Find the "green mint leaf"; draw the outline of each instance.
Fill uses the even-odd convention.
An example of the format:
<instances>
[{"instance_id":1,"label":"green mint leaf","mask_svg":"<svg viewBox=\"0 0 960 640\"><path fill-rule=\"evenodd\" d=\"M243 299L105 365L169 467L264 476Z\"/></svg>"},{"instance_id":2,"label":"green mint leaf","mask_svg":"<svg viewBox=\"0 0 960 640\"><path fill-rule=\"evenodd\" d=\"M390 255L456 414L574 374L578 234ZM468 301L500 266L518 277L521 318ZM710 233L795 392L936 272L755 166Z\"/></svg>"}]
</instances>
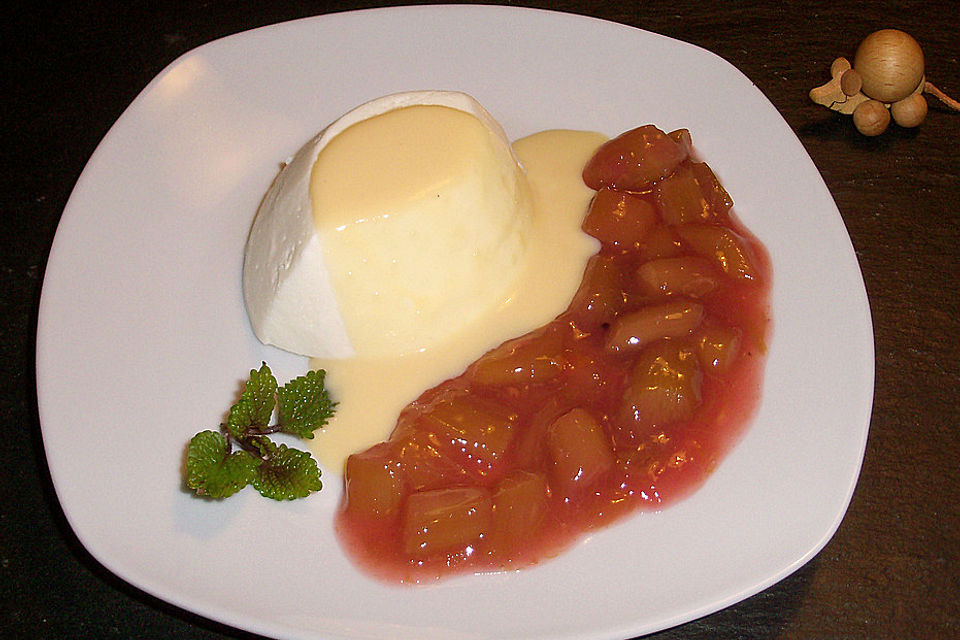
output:
<instances>
[{"instance_id":1,"label":"green mint leaf","mask_svg":"<svg viewBox=\"0 0 960 640\"><path fill-rule=\"evenodd\" d=\"M321 369L306 374L290 381L277 391L279 407L278 422L281 431L307 439L313 438L315 430L325 425L333 414L336 403L331 400L328 392L324 387L325 371Z\"/></svg>"},{"instance_id":2,"label":"green mint leaf","mask_svg":"<svg viewBox=\"0 0 960 640\"><path fill-rule=\"evenodd\" d=\"M220 433L213 431L204 431L195 435L191 440L188 447L186 467L187 473L187 485L198 494L215 498L226 498L243 488L254 480L256 470L261 461L242 451L230 453L228 440Z\"/></svg>"},{"instance_id":3,"label":"green mint leaf","mask_svg":"<svg viewBox=\"0 0 960 640\"><path fill-rule=\"evenodd\" d=\"M239 399L231 408L226 424L221 425L221 431L203 431L192 438L187 450L186 484L199 495L224 499L251 483L264 496L278 500L288 500L303 497L322 488L319 466L310 453L274 443L268 435L283 432L305 438L312 438L315 430L325 425L333 414L335 405L324 387L325 371L319 370L310 372L289 382L281 388L265 361L259 369L252 370ZM277 423L269 424L276 408ZM236 445L240 450L232 451Z\"/></svg>"},{"instance_id":4,"label":"green mint leaf","mask_svg":"<svg viewBox=\"0 0 960 640\"><path fill-rule=\"evenodd\" d=\"M273 445L272 454L257 467L252 483L263 496L277 500L290 500L307 496L314 491L319 491L322 487L319 468L315 459L307 452L287 447L285 444Z\"/></svg>"},{"instance_id":5,"label":"green mint leaf","mask_svg":"<svg viewBox=\"0 0 960 640\"><path fill-rule=\"evenodd\" d=\"M266 363L262 363L260 370L251 370L249 379L239 401L231 408L227 424L227 428L234 437L239 439L243 437L246 431L251 428L261 430L266 428L270 421L276 404L276 396L278 383Z\"/></svg>"}]
</instances>

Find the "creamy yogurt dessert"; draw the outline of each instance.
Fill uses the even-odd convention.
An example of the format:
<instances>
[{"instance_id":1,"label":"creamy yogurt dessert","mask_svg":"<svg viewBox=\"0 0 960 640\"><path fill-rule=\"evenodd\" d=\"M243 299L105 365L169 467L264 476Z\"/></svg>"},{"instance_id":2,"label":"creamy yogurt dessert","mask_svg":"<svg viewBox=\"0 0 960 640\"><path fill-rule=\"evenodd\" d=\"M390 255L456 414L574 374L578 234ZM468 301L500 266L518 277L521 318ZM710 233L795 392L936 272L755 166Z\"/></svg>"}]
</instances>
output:
<instances>
[{"instance_id":1,"label":"creamy yogurt dessert","mask_svg":"<svg viewBox=\"0 0 960 640\"><path fill-rule=\"evenodd\" d=\"M260 341L306 356L332 358L393 356L419 351L441 341L490 307L503 301L524 260L533 212L526 177L501 127L477 101L464 93L433 91L395 94L369 102L347 113L303 146L280 173L262 201L247 242L242 290L252 326Z\"/></svg>"}]
</instances>

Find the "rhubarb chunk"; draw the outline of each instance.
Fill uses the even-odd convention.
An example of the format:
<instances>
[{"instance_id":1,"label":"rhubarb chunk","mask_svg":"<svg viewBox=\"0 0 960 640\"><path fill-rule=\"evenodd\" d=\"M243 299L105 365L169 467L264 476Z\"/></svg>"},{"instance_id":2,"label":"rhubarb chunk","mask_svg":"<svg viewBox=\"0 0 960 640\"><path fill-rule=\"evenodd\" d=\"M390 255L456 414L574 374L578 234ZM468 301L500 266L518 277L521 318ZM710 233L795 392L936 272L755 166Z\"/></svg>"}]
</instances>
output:
<instances>
[{"instance_id":1,"label":"rhubarb chunk","mask_svg":"<svg viewBox=\"0 0 960 640\"><path fill-rule=\"evenodd\" d=\"M703 327L694 337L694 343L696 347L700 362L704 369L713 373L722 373L729 369L739 354L742 340L740 331L733 328L721 326Z\"/></svg>"},{"instance_id":2,"label":"rhubarb chunk","mask_svg":"<svg viewBox=\"0 0 960 640\"><path fill-rule=\"evenodd\" d=\"M641 244L639 254L640 258L645 261L661 258L666 258L679 256L682 252L681 245L674 226L662 224L653 228L646 236Z\"/></svg>"},{"instance_id":3,"label":"rhubarb chunk","mask_svg":"<svg viewBox=\"0 0 960 640\"><path fill-rule=\"evenodd\" d=\"M732 206L732 201L708 166L702 163L684 163L671 174L659 182L655 191L657 202L664 220L670 224L714 222L721 216L726 214Z\"/></svg>"},{"instance_id":4,"label":"rhubarb chunk","mask_svg":"<svg viewBox=\"0 0 960 640\"><path fill-rule=\"evenodd\" d=\"M489 552L506 554L512 551L526 539L536 536L545 518L548 508L548 486L546 478L542 474L520 470L499 481L493 494L493 502L492 531L488 545Z\"/></svg>"},{"instance_id":5,"label":"rhubarb chunk","mask_svg":"<svg viewBox=\"0 0 960 640\"><path fill-rule=\"evenodd\" d=\"M477 480L481 480L494 472L503 460L508 446L513 439L516 416L515 412L500 404L470 395L457 395L439 403L423 416L421 426L434 434L437 443L444 455Z\"/></svg>"},{"instance_id":6,"label":"rhubarb chunk","mask_svg":"<svg viewBox=\"0 0 960 640\"><path fill-rule=\"evenodd\" d=\"M688 149L653 125L645 125L626 132L604 143L584 168L583 175L584 182L591 188L596 190L606 187L629 191L642 191L648 189L652 183L670 174L687 157Z\"/></svg>"},{"instance_id":7,"label":"rhubarb chunk","mask_svg":"<svg viewBox=\"0 0 960 640\"><path fill-rule=\"evenodd\" d=\"M625 297L621 284L620 271L612 258L595 254L589 261L581 285L567 310L567 314L582 331L591 332L595 331L612 320L622 308L625 302Z\"/></svg>"},{"instance_id":8,"label":"rhubarb chunk","mask_svg":"<svg viewBox=\"0 0 960 640\"><path fill-rule=\"evenodd\" d=\"M636 250L647 233L657 222L658 217L653 205L645 199L632 194L605 188L597 192L592 201L582 227L586 233L596 238L605 245L624 251Z\"/></svg>"},{"instance_id":9,"label":"rhubarb chunk","mask_svg":"<svg viewBox=\"0 0 960 640\"><path fill-rule=\"evenodd\" d=\"M645 307L637 311L619 316L615 320L605 341L606 349L613 352L628 353L638 351L648 344L667 337L679 337L687 335L698 327L704 317L704 309L701 304L683 299Z\"/></svg>"},{"instance_id":10,"label":"rhubarb chunk","mask_svg":"<svg viewBox=\"0 0 960 640\"><path fill-rule=\"evenodd\" d=\"M754 280L758 275L751 252L746 240L727 227L705 224L682 224L677 227L681 240L693 251L712 262L725 273L739 280Z\"/></svg>"},{"instance_id":11,"label":"rhubarb chunk","mask_svg":"<svg viewBox=\"0 0 960 640\"><path fill-rule=\"evenodd\" d=\"M469 375L479 384L497 386L536 383L550 380L562 371L562 338L558 330L552 326L506 342L481 357L470 369Z\"/></svg>"},{"instance_id":12,"label":"rhubarb chunk","mask_svg":"<svg viewBox=\"0 0 960 640\"><path fill-rule=\"evenodd\" d=\"M368 518L392 518L398 514L403 495L398 457L390 443L381 443L362 452L351 455L347 460L345 471L346 508L353 514Z\"/></svg>"},{"instance_id":13,"label":"rhubarb chunk","mask_svg":"<svg viewBox=\"0 0 960 640\"><path fill-rule=\"evenodd\" d=\"M551 474L557 489L565 496L578 493L586 489L615 466L615 459L609 442L600 423L587 410L576 408L562 415L548 428L547 441L552 463Z\"/></svg>"},{"instance_id":14,"label":"rhubarb chunk","mask_svg":"<svg viewBox=\"0 0 960 640\"><path fill-rule=\"evenodd\" d=\"M695 298L701 298L715 289L718 285L720 274L707 259L694 256L683 256L675 258L661 258L647 262L640 266L637 273L642 290L648 295L683 296Z\"/></svg>"},{"instance_id":15,"label":"rhubarb chunk","mask_svg":"<svg viewBox=\"0 0 960 640\"><path fill-rule=\"evenodd\" d=\"M492 500L488 491L474 486L433 490L411 494L406 501L402 526L402 541L407 553L416 556L425 556L440 552L463 551L479 542L483 534L489 530L492 513Z\"/></svg>"},{"instance_id":16,"label":"rhubarb chunk","mask_svg":"<svg viewBox=\"0 0 960 640\"><path fill-rule=\"evenodd\" d=\"M665 340L651 346L640 355L631 372L630 384L623 397L621 416L629 421L643 425L662 425L690 419L701 402L702 375L696 354L673 341Z\"/></svg>"}]
</instances>

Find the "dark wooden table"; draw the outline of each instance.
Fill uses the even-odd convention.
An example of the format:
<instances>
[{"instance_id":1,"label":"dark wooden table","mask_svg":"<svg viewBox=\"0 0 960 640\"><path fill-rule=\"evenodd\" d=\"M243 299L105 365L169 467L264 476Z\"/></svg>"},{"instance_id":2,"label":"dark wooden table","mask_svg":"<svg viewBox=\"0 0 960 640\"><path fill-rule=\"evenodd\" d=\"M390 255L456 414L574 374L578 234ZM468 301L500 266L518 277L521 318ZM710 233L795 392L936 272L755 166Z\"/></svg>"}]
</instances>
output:
<instances>
[{"instance_id":1,"label":"dark wooden table","mask_svg":"<svg viewBox=\"0 0 960 640\"><path fill-rule=\"evenodd\" d=\"M917 130L892 129L877 139L858 136L849 119L810 103L807 90L824 81L831 61L838 55L851 56L860 39L873 30L894 26L914 34L927 54L927 76L950 94L960 95L960 25L956 0L879 2L862 0L746 2L676 0L659 3L582 1L517 3L587 14L628 24L702 46L736 65L767 95L799 137L823 175L843 215L859 259L871 303L876 341L876 395L864 466L849 511L834 538L815 559L779 584L726 610L654 636L664 638L960 638L960 429L960 347L960 296L957 285L960 232L960 116L932 102L928 120ZM248 637L162 603L113 577L84 551L64 520L48 476L38 421L34 379L35 320L46 258L62 210L81 169L108 128L149 80L180 54L215 38L274 22L334 11L392 4L371 2L239 1L16 2L2 20L3 103L0 238L0 365L2 369L0 473L0 637L197 638Z\"/></svg>"}]
</instances>

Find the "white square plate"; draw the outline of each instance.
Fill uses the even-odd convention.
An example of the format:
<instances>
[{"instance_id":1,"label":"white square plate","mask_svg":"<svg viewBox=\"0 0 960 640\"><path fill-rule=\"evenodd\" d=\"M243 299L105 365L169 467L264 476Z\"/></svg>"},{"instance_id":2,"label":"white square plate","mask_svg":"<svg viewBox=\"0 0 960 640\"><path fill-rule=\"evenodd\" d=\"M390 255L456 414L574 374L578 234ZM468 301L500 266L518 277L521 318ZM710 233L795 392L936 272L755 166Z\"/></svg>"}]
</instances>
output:
<instances>
[{"instance_id":1,"label":"white square plate","mask_svg":"<svg viewBox=\"0 0 960 640\"><path fill-rule=\"evenodd\" d=\"M177 59L143 90L104 138L81 175L60 222L47 267L39 316L37 366L40 417L50 471L65 514L83 545L110 571L151 594L208 617L262 634L295 638L621 638L662 629L711 612L758 592L797 569L827 544L845 512L859 473L872 405L874 361L870 312L858 264L837 208L808 155L771 103L734 67L702 49L633 28L580 16L505 7L432 6L335 14L262 28L209 43ZM455 89L472 93L517 138L547 128L591 129L611 135L644 123L691 130L699 154L710 163L734 198L739 217L765 244L772 258L774 327L761 406L748 433L699 492L665 512L644 512L588 537L554 560L520 572L458 577L425 587L393 587L373 581L352 566L339 547L331 525L341 490L330 473L322 493L300 502L274 503L248 490L218 504L197 500L182 489L181 466L187 441L196 431L218 425L248 370L266 359L282 381L305 372L307 361L259 344L248 327L240 292L242 252L253 212L281 162L320 128L354 106L383 94L412 89Z\"/></svg>"}]
</instances>

